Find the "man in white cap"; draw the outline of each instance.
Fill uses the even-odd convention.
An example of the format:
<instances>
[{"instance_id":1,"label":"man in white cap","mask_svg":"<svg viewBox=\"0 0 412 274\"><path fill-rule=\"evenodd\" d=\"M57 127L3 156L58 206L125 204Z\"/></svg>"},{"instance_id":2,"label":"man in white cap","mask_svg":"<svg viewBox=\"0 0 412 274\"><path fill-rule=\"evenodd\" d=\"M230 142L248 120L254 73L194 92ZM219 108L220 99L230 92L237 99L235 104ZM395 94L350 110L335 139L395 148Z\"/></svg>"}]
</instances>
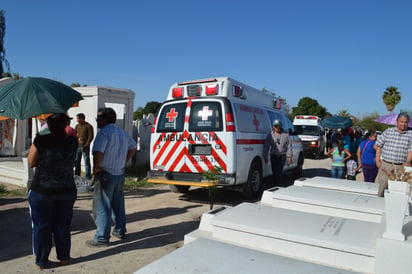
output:
<instances>
[{"instance_id":1,"label":"man in white cap","mask_svg":"<svg viewBox=\"0 0 412 274\"><path fill-rule=\"evenodd\" d=\"M282 127L280 120L276 119L272 122L273 127L273 131L269 132L266 138L264 148L263 155L266 164L268 161L268 153L270 147L270 157L272 172L274 186L280 185L280 181L284 165L285 165L286 160L289 165L292 160L292 147L289 134L285 132L283 132Z\"/></svg>"}]
</instances>

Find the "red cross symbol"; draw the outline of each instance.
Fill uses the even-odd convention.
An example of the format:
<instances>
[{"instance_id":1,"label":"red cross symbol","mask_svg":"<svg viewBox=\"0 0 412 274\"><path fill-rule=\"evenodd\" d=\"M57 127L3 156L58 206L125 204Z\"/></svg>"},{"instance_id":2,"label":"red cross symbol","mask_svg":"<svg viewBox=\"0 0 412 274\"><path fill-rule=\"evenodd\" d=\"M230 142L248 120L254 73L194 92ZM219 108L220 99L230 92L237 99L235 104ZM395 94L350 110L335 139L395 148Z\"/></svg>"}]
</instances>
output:
<instances>
[{"instance_id":1,"label":"red cross symbol","mask_svg":"<svg viewBox=\"0 0 412 274\"><path fill-rule=\"evenodd\" d=\"M179 113L175 112L175 108L171 108L170 112L166 114L166 118L170 119L169 120L169 122L173 122L174 118L175 118L179 115L177 114Z\"/></svg>"},{"instance_id":2,"label":"red cross symbol","mask_svg":"<svg viewBox=\"0 0 412 274\"><path fill-rule=\"evenodd\" d=\"M260 123L258 119L257 120L256 115L252 115L254 116L253 123L255 125L256 129L257 132L260 124Z\"/></svg>"},{"instance_id":3,"label":"red cross symbol","mask_svg":"<svg viewBox=\"0 0 412 274\"><path fill-rule=\"evenodd\" d=\"M198 112L198 116L201 117L202 117L202 121L208 120L208 117L213 115L213 111L208 109L208 106L204 106L202 110Z\"/></svg>"}]
</instances>

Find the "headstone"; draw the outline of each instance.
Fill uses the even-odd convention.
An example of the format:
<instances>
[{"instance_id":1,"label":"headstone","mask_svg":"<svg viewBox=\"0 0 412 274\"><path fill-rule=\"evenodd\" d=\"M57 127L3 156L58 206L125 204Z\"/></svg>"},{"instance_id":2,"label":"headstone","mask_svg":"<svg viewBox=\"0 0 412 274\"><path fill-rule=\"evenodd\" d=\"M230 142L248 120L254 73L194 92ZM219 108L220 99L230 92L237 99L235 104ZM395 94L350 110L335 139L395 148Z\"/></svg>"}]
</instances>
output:
<instances>
[{"instance_id":1,"label":"headstone","mask_svg":"<svg viewBox=\"0 0 412 274\"><path fill-rule=\"evenodd\" d=\"M382 215L385 211L385 200L381 197L367 195L351 192L338 191L326 189L295 186L296 185L285 188L277 188L266 190L262 197L261 203L271 206L276 207L312 213L321 214L340 217L381 223Z\"/></svg>"},{"instance_id":2,"label":"headstone","mask_svg":"<svg viewBox=\"0 0 412 274\"><path fill-rule=\"evenodd\" d=\"M326 177L316 176L312 178L302 178L295 180L294 185L299 186L321 188L330 189L334 190L352 192L365 194L372 195L378 195L379 186L378 184L341 179Z\"/></svg>"},{"instance_id":3,"label":"headstone","mask_svg":"<svg viewBox=\"0 0 412 274\"><path fill-rule=\"evenodd\" d=\"M243 203L218 215L211 220L213 227L213 239L231 243L237 243L243 246L275 254L333 266L347 270L352 270L362 272L373 272L375 245L376 240L381 233L381 224L324 215L314 214L248 203Z\"/></svg>"},{"instance_id":4,"label":"headstone","mask_svg":"<svg viewBox=\"0 0 412 274\"><path fill-rule=\"evenodd\" d=\"M204 273L234 273L239 274L262 273L280 274L289 273L305 273L328 274L342 274L357 273L336 268L303 261L296 259L288 258L238 246L208 239L200 238L159 259L135 272L137 274L150 274L154 273L163 274L181 274Z\"/></svg>"}]
</instances>

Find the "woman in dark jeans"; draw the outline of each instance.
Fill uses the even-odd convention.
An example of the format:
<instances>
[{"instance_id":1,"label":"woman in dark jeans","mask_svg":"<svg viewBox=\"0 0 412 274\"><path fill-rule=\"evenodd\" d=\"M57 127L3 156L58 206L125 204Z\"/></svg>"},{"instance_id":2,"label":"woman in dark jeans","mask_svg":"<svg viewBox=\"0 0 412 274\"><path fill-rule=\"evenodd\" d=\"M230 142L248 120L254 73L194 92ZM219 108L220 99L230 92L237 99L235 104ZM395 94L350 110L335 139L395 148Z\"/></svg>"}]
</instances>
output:
<instances>
[{"instance_id":1,"label":"woman in dark jeans","mask_svg":"<svg viewBox=\"0 0 412 274\"><path fill-rule=\"evenodd\" d=\"M53 236L56 249L57 258L63 266L67 264L70 257L71 240L70 229L74 203L76 199L77 193L76 186L73 177L73 173L74 161L78 144L76 138L66 134L65 129L68 119L65 113L51 115L46 121L51 134L39 135L35 138L30 150L28 157L28 161L31 167L36 167L34 178L29 190L28 198L32 223L32 239L34 256L36 265L41 269L46 268L49 261L48 259L51 249Z\"/></svg>"},{"instance_id":2,"label":"woman in dark jeans","mask_svg":"<svg viewBox=\"0 0 412 274\"><path fill-rule=\"evenodd\" d=\"M357 152L359 164L356 172L361 168L364 176L364 181L374 183L378 173L378 169L376 165L376 150L374 149L374 145L376 141L377 137L377 133L374 129L369 132L369 137L361 142L358 148Z\"/></svg>"}]
</instances>

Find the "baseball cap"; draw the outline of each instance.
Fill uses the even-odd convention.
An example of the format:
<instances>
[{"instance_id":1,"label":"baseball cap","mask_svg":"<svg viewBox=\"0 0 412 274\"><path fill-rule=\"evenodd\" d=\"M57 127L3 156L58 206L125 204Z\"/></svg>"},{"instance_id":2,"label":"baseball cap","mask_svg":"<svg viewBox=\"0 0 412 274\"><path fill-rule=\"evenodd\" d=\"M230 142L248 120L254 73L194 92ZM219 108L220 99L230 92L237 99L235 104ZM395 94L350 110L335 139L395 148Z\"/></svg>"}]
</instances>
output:
<instances>
[{"instance_id":1,"label":"baseball cap","mask_svg":"<svg viewBox=\"0 0 412 274\"><path fill-rule=\"evenodd\" d=\"M275 119L272 124L274 126L278 125L282 125L281 122L277 119Z\"/></svg>"}]
</instances>

